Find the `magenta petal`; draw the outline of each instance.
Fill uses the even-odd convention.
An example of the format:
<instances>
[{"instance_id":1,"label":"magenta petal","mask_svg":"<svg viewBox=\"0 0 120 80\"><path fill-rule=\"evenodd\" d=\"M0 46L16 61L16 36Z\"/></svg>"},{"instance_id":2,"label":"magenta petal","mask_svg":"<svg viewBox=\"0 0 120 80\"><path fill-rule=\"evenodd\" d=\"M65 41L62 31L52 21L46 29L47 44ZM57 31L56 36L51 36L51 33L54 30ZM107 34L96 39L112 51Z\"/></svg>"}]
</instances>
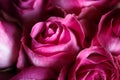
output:
<instances>
[{"instance_id":1,"label":"magenta petal","mask_svg":"<svg viewBox=\"0 0 120 80\"><path fill-rule=\"evenodd\" d=\"M74 15L70 15L70 14L66 16L66 19L62 20L61 19L62 23L63 23L73 32L77 39L78 45L81 46L82 45L83 47L83 42L85 38L85 34L81 24L80 25L77 19L76 19Z\"/></svg>"},{"instance_id":2,"label":"magenta petal","mask_svg":"<svg viewBox=\"0 0 120 80\"><path fill-rule=\"evenodd\" d=\"M40 54L35 53L28 48L26 48L28 47L24 45L24 48L27 54L29 59L33 65L38 66L48 67L52 67L57 70L60 70L63 65L71 64L74 60L77 52L72 52L74 51L70 52L62 51L63 52L58 52L55 54L51 56L47 56ZM69 58L69 59L66 58L70 57Z\"/></svg>"},{"instance_id":3,"label":"magenta petal","mask_svg":"<svg viewBox=\"0 0 120 80\"><path fill-rule=\"evenodd\" d=\"M78 21L77 18L75 17L75 15L72 14L68 14L65 18L60 18L60 17L51 17L48 19L48 21L57 21L57 22L60 22L61 24L65 25L72 33L78 37L78 42L81 42L82 45L82 42L84 40L84 37L85 37L83 29L81 25ZM79 37L78 36L79 36ZM80 45L80 44L79 44Z\"/></svg>"},{"instance_id":4,"label":"magenta petal","mask_svg":"<svg viewBox=\"0 0 120 80\"><path fill-rule=\"evenodd\" d=\"M37 38L35 37L39 35L38 34L42 33L45 28L46 27L44 22L39 22L41 23L36 23L32 29L30 35L32 38Z\"/></svg>"}]
</instances>

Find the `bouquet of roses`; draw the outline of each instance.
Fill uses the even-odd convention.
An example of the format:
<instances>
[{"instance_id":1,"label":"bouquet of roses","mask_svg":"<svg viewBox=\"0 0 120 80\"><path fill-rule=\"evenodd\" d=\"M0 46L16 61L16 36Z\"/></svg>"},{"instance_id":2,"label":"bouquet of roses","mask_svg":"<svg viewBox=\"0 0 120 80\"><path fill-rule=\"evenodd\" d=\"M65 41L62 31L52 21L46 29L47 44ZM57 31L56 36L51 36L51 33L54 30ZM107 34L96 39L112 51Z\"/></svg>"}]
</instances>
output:
<instances>
[{"instance_id":1,"label":"bouquet of roses","mask_svg":"<svg viewBox=\"0 0 120 80\"><path fill-rule=\"evenodd\" d=\"M0 0L0 80L120 80L120 0Z\"/></svg>"}]
</instances>

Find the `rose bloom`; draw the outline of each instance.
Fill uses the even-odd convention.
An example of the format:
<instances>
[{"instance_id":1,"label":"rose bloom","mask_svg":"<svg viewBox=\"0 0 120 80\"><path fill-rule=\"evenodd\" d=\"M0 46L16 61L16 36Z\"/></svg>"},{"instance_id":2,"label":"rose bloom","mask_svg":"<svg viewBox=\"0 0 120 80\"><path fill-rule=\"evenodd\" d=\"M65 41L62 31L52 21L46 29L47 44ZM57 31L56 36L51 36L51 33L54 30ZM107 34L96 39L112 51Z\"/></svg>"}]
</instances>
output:
<instances>
[{"instance_id":1,"label":"rose bloom","mask_svg":"<svg viewBox=\"0 0 120 80\"><path fill-rule=\"evenodd\" d=\"M102 17L100 21L99 26L97 37L97 39L92 42L96 42L94 41L98 40L98 43L101 45L115 56L120 55L120 46L119 48L120 44L120 38L119 40L120 32L120 8L116 8L118 9L115 9L111 11L110 11L104 15Z\"/></svg>"},{"instance_id":2,"label":"rose bloom","mask_svg":"<svg viewBox=\"0 0 120 80\"><path fill-rule=\"evenodd\" d=\"M20 46L20 42L21 32L17 26L11 23L3 21L2 19L0 22L0 70L2 68L6 68L12 66L17 60L19 50Z\"/></svg>"},{"instance_id":3,"label":"rose bloom","mask_svg":"<svg viewBox=\"0 0 120 80\"><path fill-rule=\"evenodd\" d=\"M76 61L69 73L70 73L68 79L69 80L119 80L119 74L118 67L115 65L114 60L110 53L106 51L103 48L95 46L92 46L92 47L84 49L85 50L80 51L80 52L77 57L76 60Z\"/></svg>"},{"instance_id":4,"label":"rose bloom","mask_svg":"<svg viewBox=\"0 0 120 80\"><path fill-rule=\"evenodd\" d=\"M20 54L18 60L17 67L20 68L24 67L25 63L26 64L24 59L24 54L27 55L28 58L31 63L36 66L45 66L52 67L56 69L60 69L63 65L71 64L75 59L76 55L77 55L78 51L82 49L81 46L82 41L83 43L84 33L83 35L83 30L78 22L74 16L75 15L68 15L64 18L56 17L52 17L47 20L48 21L43 22L39 22L37 23L33 26L31 31L29 35L30 35L29 37L24 35L23 36L22 41L21 39L22 45L22 49L20 50Z\"/></svg>"}]
</instances>

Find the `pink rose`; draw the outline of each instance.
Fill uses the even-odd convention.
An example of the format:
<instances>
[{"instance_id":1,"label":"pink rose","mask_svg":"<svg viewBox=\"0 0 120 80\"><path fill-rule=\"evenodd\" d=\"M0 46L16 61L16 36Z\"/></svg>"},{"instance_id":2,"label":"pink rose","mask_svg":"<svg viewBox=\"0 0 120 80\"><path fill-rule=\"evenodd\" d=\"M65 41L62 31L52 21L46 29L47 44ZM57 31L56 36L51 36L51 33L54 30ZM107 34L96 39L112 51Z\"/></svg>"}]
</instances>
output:
<instances>
[{"instance_id":1,"label":"pink rose","mask_svg":"<svg viewBox=\"0 0 120 80\"><path fill-rule=\"evenodd\" d=\"M53 67L57 69L61 68L64 64L65 65L69 64L73 62L79 50L81 50L81 44L83 41L84 36L83 31L80 25L76 19L73 15L68 15L64 18L56 17L52 17L47 20L48 21L36 23L33 27L30 33L30 37L23 36L22 41L21 39L22 43L23 49L21 49L20 54L18 61L18 62L17 66L19 67L23 65L25 60L22 61L24 62L21 62L21 59L25 59L23 58L24 56L22 55L26 54L33 65L38 66L46 66Z\"/></svg>"},{"instance_id":2,"label":"pink rose","mask_svg":"<svg viewBox=\"0 0 120 80\"><path fill-rule=\"evenodd\" d=\"M55 73L52 69L43 67L39 67L31 66L31 67L24 69L19 73L9 80L56 80L57 78L57 76L56 71Z\"/></svg>"},{"instance_id":3,"label":"pink rose","mask_svg":"<svg viewBox=\"0 0 120 80\"><path fill-rule=\"evenodd\" d=\"M4 68L12 66L16 61L17 60L20 44L20 38L21 34L19 28L17 28L14 24L7 22L1 20L0 23L0 68Z\"/></svg>"},{"instance_id":4,"label":"pink rose","mask_svg":"<svg viewBox=\"0 0 120 80\"><path fill-rule=\"evenodd\" d=\"M100 45L101 45L109 51L114 55L120 55L120 46L119 48L120 44L120 39L119 41L120 33L120 9L118 8L119 9L115 9L109 12L102 16L101 20L99 24L99 28L97 36L98 41Z\"/></svg>"},{"instance_id":5,"label":"pink rose","mask_svg":"<svg viewBox=\"0 0 120 80\"><path fill-rule=\"evenodd\" d=\"M117 67L114 62L114 60L110 53L106 51L103 48L95 46L91 46L93 47L87 48L81 51L78 55L76 59L76 61L71 70L69 75L69 79L67 80L119 80L119 72Z\"/></svg>"}]
</instances>

